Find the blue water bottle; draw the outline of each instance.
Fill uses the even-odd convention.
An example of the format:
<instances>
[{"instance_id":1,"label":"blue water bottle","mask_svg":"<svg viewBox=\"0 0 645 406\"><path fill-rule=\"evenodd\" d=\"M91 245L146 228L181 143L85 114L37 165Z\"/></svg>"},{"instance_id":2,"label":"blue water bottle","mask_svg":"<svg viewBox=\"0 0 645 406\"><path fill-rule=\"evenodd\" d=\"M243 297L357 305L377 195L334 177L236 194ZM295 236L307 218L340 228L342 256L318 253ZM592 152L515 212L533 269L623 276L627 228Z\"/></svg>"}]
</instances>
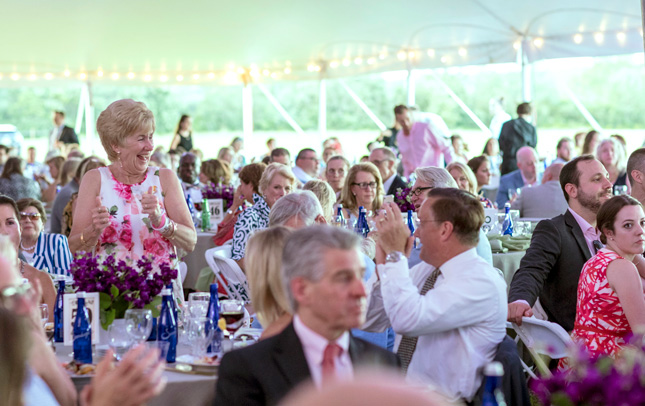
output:
<instances>
[{"instance_id":1,"label":"blue water bottle","mask_svg":"<svg viewBox=\"0 0 645 406\"><path fill-rule=\"evenodd\" d=\"M92 333L90 320L88 314L87 308L85 306L85 292L77 292L77 311L75 320L73 326L73 343L74 361L84 364L92 364L92 344L91 337Z\"/></svg>"},{"instance_id":2,"label":"blue water bottle","mask_svg":"<svg viewBox=\"0 0 645 406\"><path fill-rule=\"evenodd\" d=\"M369 224L367 220L367 211L365 208L361 208L362 220L362 233L363 237L368 237L366 236L370 233L370 229Z\"/></svg>"},{"instance_id":3,"label":"blue water bottle","mask_svg":"<svg viewBox=\"0 0 645 406\"><path fill-rule=\"evenodd\" d=\"M363 211L364 207L363 206L359 206L358 213L358 217L355 226L354 231L357 233L362 235L363 231Z\"/></svg>"},{"instance_id":4,"label":"blue water bottle","mask_svg":"<svg viewBox=\"0 0 645 406\"><path fill-rule=\"evenodd\" d=\"M505 215L504 220L502 225L503 235L507 235L512 236L513 234L513 225L512 218L510 213L510 209L511 205L507 202L504 207L505 207Z\"/></svg>"},{"instance_id":5,"label":"blue water bottle","mask_svg":"<svg viewBox=\"0 0 645 406\"><path fill-rule=\"evenodd\" d=\"M193 224L196 225L198 224L197 219L197 215L194 203L190 194L187 194L186 198L186 202L193 221Z\"/></svg>"},{"instance_id":6,"label":"blue water bottle","mask_svg":"<svg viewBox=\"0 0 645 406\"><path fill-rule=\"evenodd\" d=\"M343 205L339 204L337 208L337 213L335 219L335 225L339 227L344 227L345 225L345 221L343 213Z\"/></svg>"},{"instance_id":7,"label":"blue water bottle","mask_svg":"<svg viewBox=\"0 0 645 406\"><path fill-rule=\"evenodd\" d=\"M172 307L173 298L172 297L171 290L164 288L161 293L163 298L161 312L158 321L158 326L157 341L165 341L169 343L169 346L166 359L167 363L174 363L176 358L177 336L177 325L175 316Z\"/></svg>"},{"instance_id":8,"label":"blue water bottle","mask_svg":"<svg viewBox=\"0 0 645 406\"><path fill-rule=\"evenodd\" d=\"M504 372L502 364L498 362L491 362L485 366L484 370L485 380L481 406L506 406L504 395L500 387L501 386L501 382Z\"/></svg>"},{"instance_id":9,"label":"blue water bottle","mask_svg":"<svg viewBox=\"0 0 645 406\"><path fill-rule=\"evenodd\" d=\"M65 279L58 279L58 290L55 303L54 310L54 342L64 342L63 325L63 308L65 288Z\"/></svg>"},{"instance_id":10,"label":"blue water bottle","mask_svg":"<svg viewBox=\"0 0 645 406\"><path fill-rule=\"evenodd\" d=\"M173 285L174 284L170 283L165 287L170 290L170 292L172 300L172 307L173 313L175 317L175 320L178 324L179 319L178 318L178 310L174 294L173 287Z\"/></svg>"},{"instance_id":11,"label":"blue water bottle","mask_svg":"<svg viewBox=\"0 0 645 406\"><path fill-rule=\"evenodd\" d=\"M207 353L217 353L221 352L222 331L220 329L218 325L219 317L218 288L218 284L213 282L210 286L210 297L208 309L207 313L207 317L213 322L213 326L215 330L214 338L210 345L208 346Z\"/></svg>"},{"instance_id":12,"label":"blue water bottle","mask_svg":"<svg viewBox=\"0 0 645 406\"><path fill-rule=\"evenodd\" d=\"M413 222L413 210L408 210L407 213L407 224L411 234L409 235L413 236L415 231L415 228ZM414 248L416 248L416 240L415 238L414 244Z\"/></svg>"}]
</instances>

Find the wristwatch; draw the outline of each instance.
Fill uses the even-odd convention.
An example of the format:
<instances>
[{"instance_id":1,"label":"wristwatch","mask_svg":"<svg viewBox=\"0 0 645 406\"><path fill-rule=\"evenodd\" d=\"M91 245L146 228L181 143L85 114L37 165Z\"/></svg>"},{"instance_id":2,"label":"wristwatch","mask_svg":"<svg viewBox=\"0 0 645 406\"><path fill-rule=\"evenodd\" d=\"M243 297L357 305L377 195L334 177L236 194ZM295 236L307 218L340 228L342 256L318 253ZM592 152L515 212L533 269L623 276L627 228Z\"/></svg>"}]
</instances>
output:
<instances>
[{"instance_id":1,"label":"wristwatch","mask_svg":"<svg viewBox=\"0 0 645 406\"><path fill-rule=\"evenodd\" d=\"M385 259L386 263L394 263L399 262L403 257L404 259L404 254L401 252L397 251L393 251L393 252L388 253Z\"/></svg>"}]
</instances>

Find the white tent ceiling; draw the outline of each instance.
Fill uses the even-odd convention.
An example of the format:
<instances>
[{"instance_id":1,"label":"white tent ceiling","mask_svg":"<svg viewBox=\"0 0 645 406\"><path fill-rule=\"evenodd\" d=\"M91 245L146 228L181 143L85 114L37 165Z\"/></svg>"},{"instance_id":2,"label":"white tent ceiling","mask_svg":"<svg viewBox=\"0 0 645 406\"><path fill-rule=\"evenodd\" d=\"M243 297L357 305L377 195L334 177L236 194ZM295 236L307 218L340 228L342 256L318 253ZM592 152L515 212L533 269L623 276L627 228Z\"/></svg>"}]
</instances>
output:
<instances>
[{"instance_id":1,"label":"white tent ceiling","mask_svg":"<svg viewBox=\"0 0 645 406\"><path fill-rule=\"evenodd\" d=\"M332 0L320 1L296 0L226 2L209 0L84 0L5 0L2 5L0 56L0 86L32 80L115 80L120 82L233 83L250 74L255 81L336 77L399 69L517 61L517 49L524 38L527 60L572 56L606 55L637 52L643 50L640 3L632 0L541 0L454 0L448 1L428 0L400 1Z\"/></svg>"}]
</instances>

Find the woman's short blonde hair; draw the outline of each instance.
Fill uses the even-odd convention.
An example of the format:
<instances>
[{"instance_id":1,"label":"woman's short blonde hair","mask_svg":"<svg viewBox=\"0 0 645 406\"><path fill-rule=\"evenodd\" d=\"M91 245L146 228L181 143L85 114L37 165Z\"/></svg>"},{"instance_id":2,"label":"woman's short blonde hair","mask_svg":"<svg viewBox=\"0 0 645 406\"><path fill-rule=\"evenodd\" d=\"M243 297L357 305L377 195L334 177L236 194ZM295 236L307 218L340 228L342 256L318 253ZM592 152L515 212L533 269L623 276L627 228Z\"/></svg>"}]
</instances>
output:
<instances>
[{"instance_id":1,"label":"woman's short blonde hair","mask_svg":"<svg viewBox=\"0 0 645 406\"><path fill-rule=\"evenodd\" d=\"M336 201L336 195L333 189L327 182L321 180L315 179L311 179L303 186L303 190L308 190L314 193L314 194L318 199L322 207L323 213L327 221L330 221L333 216L333 207Z\"/></svg>"},{"instance_id":2,"label":"woman's short blonde hair","mask_svg":"<svg viewBox=\"0 0 645 406\"><path fill-rule=\"evenodd\" d=\"M98 117L96 128L103 146L107 154L110 161L116 161L119 157L112 147L117 145L121 146L126 138L138 131L144 129L147 131L150 127L154 133L155 127L155 122L153 114L144 103L135 101L131 99L122 99L111 103Z\"/></svg>"},{"instance_id":3,"label":"woman's short blonde hair","mask_svg":"<svg viewBox=\"0 0 645 406\"><path fill-rule=\"evenodd\" d=\"M449 173L454 169L456 169L462 173L467 179L469 184L467 191L477 196L477 189L478 185L476 177L472 169L466 165L460 162L452 162L447 165L446 169ZM459 182L455 179L455 180L459 187Z\"/></svg>"},{"instance_id":4,"label":"woman's short blonde hair","mask_svg":"<svg viewBox=\"0 0 645 406\"><path fill-rule=\"evenodd\" d=\"M266 168L263 173L259 183L259 191L263 196L266 191L276 175L280 175L290 180L292 186L296 183L296 178L290 168L285 165L278 163L270 163Z\"/></svg>"},{"instance_id":5,"label":"woman's short blonde hair","mask_svg":"<svg viewBox=\"0 0 645 406\"><path fill-rule=\"evenodd\" d=\"M377 184L374 202L373 201L372 210L378 210L382 207L384 193L382 180L378 168L373 164L369 162L361 162L351 167L345 180L345 183L341 192L340 200L344 207L350 211L358 210L358 204L356 198L352 192L351 189L352 184L355 183L358 172L365 172L371 174L375 179Z\"/></svg>"},{"instance_id":6,"label":"woman's short blonde hair","mask_svg":"<svg viewBox=\"0 0 645 406\"><path fill-rule=\"evenodd\" d=\"M260 322L265 329L284 314L289 312L290 307L284 287L282 276L282 254L286 239L291 234L291 230L282 226L277 226L255 233L247 242L245 259L246 263L246 273L249 285L251 300Z\"/></svg>"}]
</instances>

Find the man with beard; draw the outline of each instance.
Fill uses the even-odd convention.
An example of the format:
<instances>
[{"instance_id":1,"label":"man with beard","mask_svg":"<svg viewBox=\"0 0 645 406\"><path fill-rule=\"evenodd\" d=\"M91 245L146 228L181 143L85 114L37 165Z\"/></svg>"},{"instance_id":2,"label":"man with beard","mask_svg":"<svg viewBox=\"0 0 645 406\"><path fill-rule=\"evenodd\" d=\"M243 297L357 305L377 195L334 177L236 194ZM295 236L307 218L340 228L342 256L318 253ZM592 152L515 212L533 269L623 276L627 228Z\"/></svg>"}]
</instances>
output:
<instances>
[{"instance_id":1,"label":"man with beard","mask_svg":"<svg viewBox=\"0 0 645 406\"><path fill-rule=\"evenodd\" d=\"M552 219L540 221L534 230L531 243L511 283L509 294L508 320L520 324L523 316L528 317L533 315L532 307L538 298L549 320L561 325L567 331L573 330L576 313L577 287L580 273L585 262L593 256L601 245L599 241L599 233L596 227L596 215L601 205L612 196L612 185L608 178L609 176L603 165L591 155L583 155L566 164L560 173L560 183L569 207L565 213Z\"/></svg>"}]
</instances>

